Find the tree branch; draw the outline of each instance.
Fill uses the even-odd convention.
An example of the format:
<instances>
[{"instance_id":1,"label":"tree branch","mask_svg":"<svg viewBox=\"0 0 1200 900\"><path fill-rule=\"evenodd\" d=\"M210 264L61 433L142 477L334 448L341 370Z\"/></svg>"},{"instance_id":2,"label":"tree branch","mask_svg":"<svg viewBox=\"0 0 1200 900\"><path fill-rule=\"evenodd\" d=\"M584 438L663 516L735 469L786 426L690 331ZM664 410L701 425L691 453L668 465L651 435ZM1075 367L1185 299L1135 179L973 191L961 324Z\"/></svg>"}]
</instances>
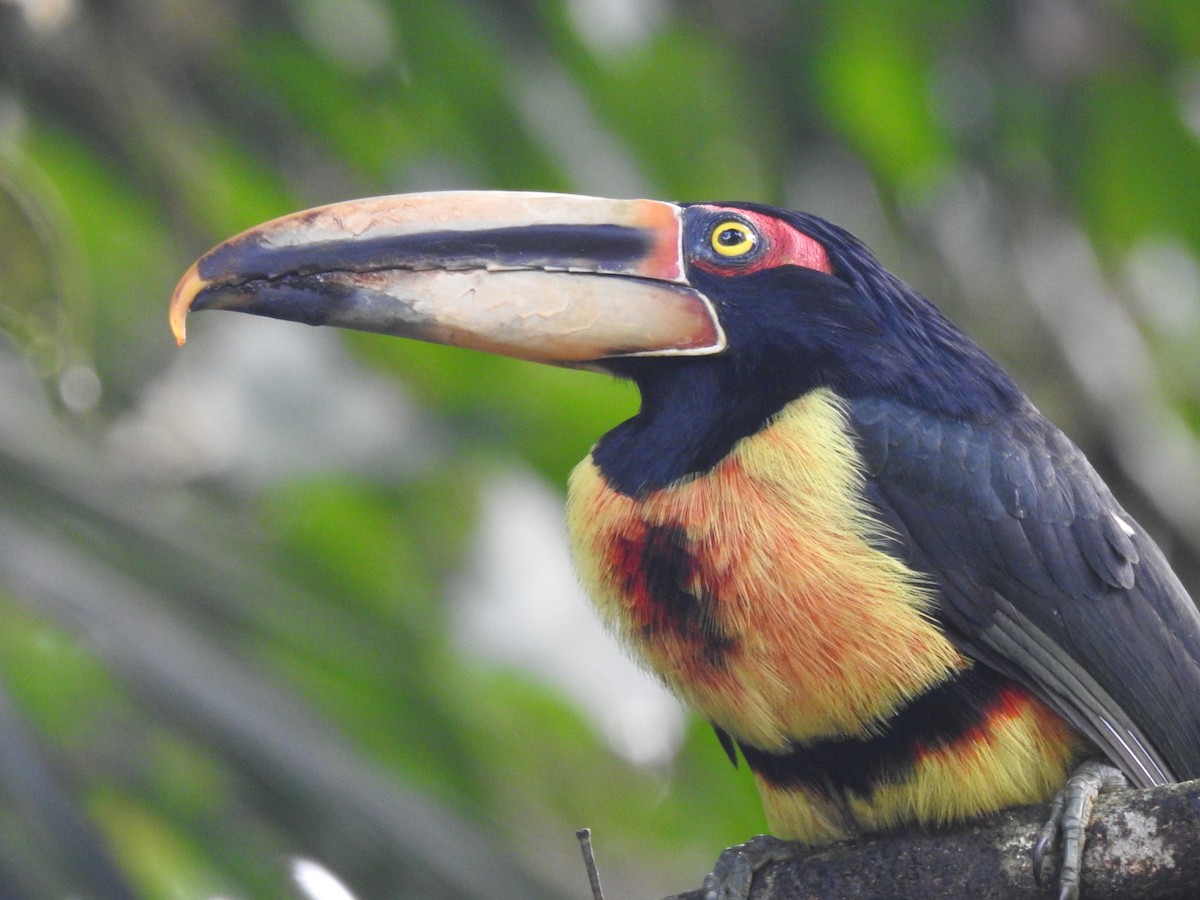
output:
<instances>
[{"instance_id":1,"label":"tree branch","mask_svg":"<svg viewBox=\"0 0 1200 900\"><path fill-rule=\"evenodd\" d=\"M797 859L768 865L756 876L750 900L801 900L839 897L929 900L972 898L1004 900L1057 896L1057 852L1047 853L1041 892L1035 885L1031 856L1033 844L1049 812L1049 806L1031 806L1002 812L982 822L940 832L913 832L837 844ZM1087 833L1082 880L1084 900L1164 900L1195 897L1200 881L1200 782L1196 781L1145 790L1120 790L1101 795ZM699 890L663 900L703 900Z\"/></svg>"}]
</instances>

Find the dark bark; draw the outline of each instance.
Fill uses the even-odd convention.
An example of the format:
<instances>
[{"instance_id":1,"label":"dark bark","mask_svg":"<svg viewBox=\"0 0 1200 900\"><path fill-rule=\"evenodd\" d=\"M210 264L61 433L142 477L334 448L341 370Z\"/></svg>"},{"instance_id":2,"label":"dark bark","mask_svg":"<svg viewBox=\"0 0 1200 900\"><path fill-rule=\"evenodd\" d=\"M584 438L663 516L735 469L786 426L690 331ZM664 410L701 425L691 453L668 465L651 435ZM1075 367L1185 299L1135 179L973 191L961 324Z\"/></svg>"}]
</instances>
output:
<instances>
[{"instance_id":1,"label":"dark bark","mask_svg":"<svg viewBox=\"0 0 1200 900\"><path fill-rule=\"evenodd\" d=\"M755 878L750 900L793 900L849 898L936 900L1036 898L1057 896L1058 852L1048 853L1040 892L1033 877L1032 848L1049 809L1046 805L1008 810L986 820L952 830L898 834L833 845L799 858L766 866ZM1196 897L1200 891L1200 780L1141 791L1121 790L1100 796L1087 835L1082 882L1082 900L1163 900ZM698 889L664 900L703 900Z\"/></svg>"}]
</instances>

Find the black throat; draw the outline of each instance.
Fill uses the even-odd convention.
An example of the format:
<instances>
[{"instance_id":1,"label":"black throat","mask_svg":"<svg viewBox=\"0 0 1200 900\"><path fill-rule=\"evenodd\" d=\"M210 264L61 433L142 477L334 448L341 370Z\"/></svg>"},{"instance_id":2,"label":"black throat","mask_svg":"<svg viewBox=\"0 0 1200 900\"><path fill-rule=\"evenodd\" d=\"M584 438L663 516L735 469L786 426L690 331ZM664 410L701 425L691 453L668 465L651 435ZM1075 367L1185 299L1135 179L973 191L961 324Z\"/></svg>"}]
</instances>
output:
<instances>
[{"instance_id":1,"label":"black throat","mask_svg":"<svg viewBox=\"0 0 1200 900\"><path fill-rule=\"evenodd\" d=\"M602 436L591 456L611 488L631 497L666 487L680 479L709 471L727 455L737 441L760 430L783 407L806 391L796 384L763 381L754 392L741 389L727 359L701 358L686 360L624 360L611 366L615 373L636 381L643 401L638 414Z\"/></svg>"}]
</instances>

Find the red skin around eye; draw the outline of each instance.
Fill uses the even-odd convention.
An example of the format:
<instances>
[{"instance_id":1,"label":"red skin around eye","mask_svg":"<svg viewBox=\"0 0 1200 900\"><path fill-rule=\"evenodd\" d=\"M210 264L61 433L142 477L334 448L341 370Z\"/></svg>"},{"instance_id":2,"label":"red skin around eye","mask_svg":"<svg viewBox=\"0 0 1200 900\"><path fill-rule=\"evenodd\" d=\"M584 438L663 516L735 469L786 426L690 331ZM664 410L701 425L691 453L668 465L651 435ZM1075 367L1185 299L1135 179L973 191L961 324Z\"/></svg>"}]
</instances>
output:
<instances>
[{"instance_id":1,"label":"red skin around eye","mask_svg":"<svg viewBox=\"0 0 1200 900\"><path fill-rule=\"evenodd\" d=\"M745 210L728 210L752 224L766 244L766 252L749 264L722 266L707 260L694 259L695 266L715 274L748 274L783 265L797 265L832 275L833 268L825 248L817 241L780 219ZM705 207L719 213L721 207Z\"/></svg>"}]
</instances>

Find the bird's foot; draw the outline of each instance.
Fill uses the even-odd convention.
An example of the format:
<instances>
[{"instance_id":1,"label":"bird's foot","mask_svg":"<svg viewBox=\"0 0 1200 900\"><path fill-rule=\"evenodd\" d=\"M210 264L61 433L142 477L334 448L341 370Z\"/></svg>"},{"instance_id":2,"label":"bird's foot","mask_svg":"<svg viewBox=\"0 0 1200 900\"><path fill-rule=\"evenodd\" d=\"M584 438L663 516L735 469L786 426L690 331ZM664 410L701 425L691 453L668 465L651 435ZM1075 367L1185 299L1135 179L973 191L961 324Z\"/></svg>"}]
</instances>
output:
<instances>
[{"instance_id":1,"label":"bird's foot","mask_svg":"<svg viewBox=\"0 0 1200 900\"><path fill-rule=\"evenodd\" d=\"M1040 887L1042 865L1047 851L1057 842L1061 833L1062 850L1059 874L1059 900L1077 900L1080 889L1080 875L1085 838L1085 829L1090 821L1096 797L1103 791L1126 787L1128 782L1122 772L1108 764L1097 760L1087 760L1078 767L1052 801L1050 817L1043 827L1033 849L1033 863L1035 879Z\"/></svg>"},{"instance_id":2,"label":"bird's foot","mask_svg":"<svg viewBox=\"0 0 1200 900\"><path fill-rule=\"evenodd\" d=\"M811 849L804 845L763 834L752 838L744 843L727 848L720 854L711 872L703 881L704 900L748 900L754 876L761 869L769 863L792 859Z\"/></svg>"}]
</instances>

